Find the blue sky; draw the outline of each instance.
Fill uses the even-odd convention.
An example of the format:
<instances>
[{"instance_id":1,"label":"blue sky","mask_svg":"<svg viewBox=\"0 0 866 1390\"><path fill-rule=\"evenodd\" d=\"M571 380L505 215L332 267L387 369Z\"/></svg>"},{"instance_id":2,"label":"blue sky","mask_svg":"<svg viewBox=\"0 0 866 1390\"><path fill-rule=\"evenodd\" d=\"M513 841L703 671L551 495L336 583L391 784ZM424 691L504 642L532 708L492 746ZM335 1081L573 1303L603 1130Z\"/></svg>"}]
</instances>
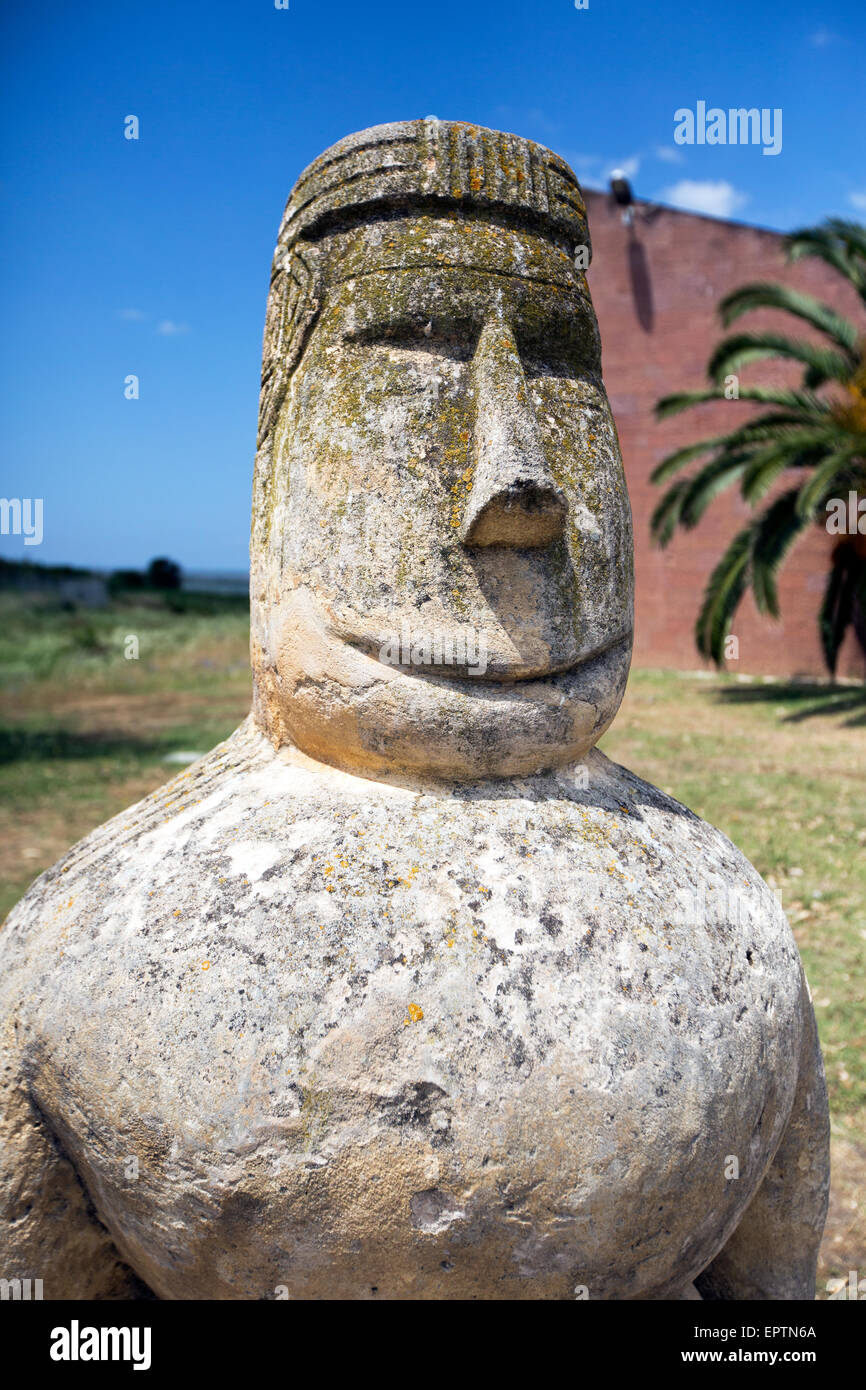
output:
<instances>
[{"instance_id":1,"label":"blue sky","mask_svg":"<svg viewBox=\"0 0 866 1390\"><path fill-rule=\"evenodd\" d=\"M629 172L636 194L786 231L833 214L866 217L863 74L866 69L866 8L862 0L730 0L724 5L684 5L681 0L594 0L578 11L573 0L293 1L282 11L270 0L146 0L145 4L7 0L2 10L2 253L2 496L44 499L44 542L25 548L22 536L0 536L0 555L107 567L145 564L154 554L169 554L191 570L245 568L262 328L270 260L282 208L296 176L312 158L343 134L384 121L434 115L507 129L540 140L567 158L587 185L601 187L614 165ZM782 108L784 145L776 157L755 146L675 146L674 111L701 101L720 107ZM124 117L139 116L140 140L124 140ZM140 399L124 399L124 379L140 378Z\"/></svg>"}]
</instances>

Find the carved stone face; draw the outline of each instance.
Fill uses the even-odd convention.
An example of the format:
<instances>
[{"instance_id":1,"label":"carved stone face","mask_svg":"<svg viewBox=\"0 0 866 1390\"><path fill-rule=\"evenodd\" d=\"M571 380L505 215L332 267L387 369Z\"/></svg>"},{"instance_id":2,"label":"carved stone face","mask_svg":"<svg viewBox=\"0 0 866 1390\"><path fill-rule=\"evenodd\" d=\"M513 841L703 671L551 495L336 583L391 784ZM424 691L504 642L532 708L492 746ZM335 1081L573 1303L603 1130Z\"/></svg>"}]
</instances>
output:
<instances>
[{"instance_id":1,"label":"carved stone face","mask_svg":"<svg viewBox=\"0 0 866 1390\"><path fill-rule=\"evenodd\" d=\"M476 214L389 217L333 233L316 246L326 291L274 429L264 550L254 587L254 659L258 688L257 718L277 740L288 740L315 758L363 772L410 771L457 779L526 774L582 758L610 723L622 698L629 665L633 619L631 518L617 437L601 378L599 335L585 280L567 250L539 231Z\"/></svg>"}]
</instances>

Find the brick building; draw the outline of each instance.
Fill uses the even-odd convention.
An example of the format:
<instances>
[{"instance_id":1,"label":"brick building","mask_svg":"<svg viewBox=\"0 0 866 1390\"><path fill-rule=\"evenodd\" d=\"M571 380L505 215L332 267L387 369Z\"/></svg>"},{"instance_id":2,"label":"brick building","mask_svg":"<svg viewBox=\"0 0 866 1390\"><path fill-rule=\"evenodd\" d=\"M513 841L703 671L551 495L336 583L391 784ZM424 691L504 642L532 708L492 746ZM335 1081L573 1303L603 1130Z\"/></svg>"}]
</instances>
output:
<instances>
[{"instance_id":1,"label":"brick building","mask_svg":"<svg viewBox=\"0 0 866 1390\"><path fill-rule=\"evenodd\" d=\"M635 522L636 611L635 664L693 670L703 665L694 644L693 630L706 581L731 537L751 513L734 489L715 499L694 532L679 531L664 552L652 546L648 520L663 491L648 480L657 463L677 446L727 430L747 418L750 405L723 400L657 423L652 408L662 395L706 386L705 364L722 333L715 306L723 295L749 281L784 281L828 301L857 321L863 315L858 299L824 263L810 257L792 266L785 261L783 237L771 231L637 202L631 228L606 193L586 191L594 258L588 277L602 336L604 376L620 436ZM816 618L826 579L832 538L818 526L796 544L783 569L779 588L781 617L777 622L761 617L747 594L732 627L739 640L739 659L729 669L745 673L781 675L825 675ZM798 381L780 364L758 363L742 370L742 383ZM837 666L839 675L866 676L866 663L850 631ZM736 328L791 327L790 317L762 311L739 321ZM804 324L793 329L797 336L809 332Z\"/></svg>"}]
</instances>

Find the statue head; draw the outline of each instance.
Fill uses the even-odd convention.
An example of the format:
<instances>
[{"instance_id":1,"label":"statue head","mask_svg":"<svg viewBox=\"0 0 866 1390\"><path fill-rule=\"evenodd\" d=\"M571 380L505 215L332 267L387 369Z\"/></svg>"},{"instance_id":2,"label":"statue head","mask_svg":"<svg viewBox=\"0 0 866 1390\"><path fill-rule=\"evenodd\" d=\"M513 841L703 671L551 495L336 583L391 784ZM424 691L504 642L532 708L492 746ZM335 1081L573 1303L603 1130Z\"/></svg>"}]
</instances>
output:
<instances>
[{"instance_id":1,"label":"statue head","mask_svg":"<svg viewBox=\"0 0 866 1390\"><path fill-rule=\"evenodd\" d=\"M292 191L280 229L267 310L251 546L252 651L256 720L276 744L292 744L316 759L369 775L397 772L460 780L535 773L581 759L610 723L622 698L630 659L633 619L631 516L617 437L601 377L599 334L584 274L590 255L585 206L569 166L545 148L514 136L432 118L380 126L345 138L310 165Z\"/></svg>"}]
</instances>

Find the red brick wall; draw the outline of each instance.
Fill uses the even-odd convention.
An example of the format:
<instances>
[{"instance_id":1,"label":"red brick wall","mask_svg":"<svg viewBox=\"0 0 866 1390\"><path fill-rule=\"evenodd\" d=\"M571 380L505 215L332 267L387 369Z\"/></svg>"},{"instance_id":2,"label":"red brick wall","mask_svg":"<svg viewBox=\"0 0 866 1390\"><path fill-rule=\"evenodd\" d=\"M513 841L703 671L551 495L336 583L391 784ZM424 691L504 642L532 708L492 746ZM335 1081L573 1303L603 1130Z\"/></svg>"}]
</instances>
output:
<instances>
[{"instance_id":1,"label":"red brick wall","mask_svg":"<svg viewBox=\"0 0 866 1390\"><path fill-rule=\"evenodd\" d=\"M631 233L605 193L586 193L593 249L589 282L602 336L604 376L620 436L635 522L636 613L635 664L693 670L703 664L695 649L693 630L706 580L729 539L751 513L737 492L724 493L712 503L696 530L678 533L665 552L652 546L649 536L649 518L663 491L648 481L656 464L675 447L728 429L746 418L751 406L734 400L714 403L658 423L652 409L661 395L706 386L705 365L722 332L716 313L717 302L727 292L752 280L783 280L818 296L858 319L858 302L826 265L811 258L790 267L784 259L783 239L773 232L638 203ZM732 627L739 640L739 660L728 664L732 671L757 674L811 675L824 673L816 617L825 582L831 538L818 528L802 538L787 559L780 584L781 620L762 619L747 596ZM741 384L798 379L785 368L761 363L742 369ZM838 666L840 675L866 675L866 664L850 632ZM739 321L737 327L792 326L788 317L762 311Z\"/></svg>"}]
</instances>

